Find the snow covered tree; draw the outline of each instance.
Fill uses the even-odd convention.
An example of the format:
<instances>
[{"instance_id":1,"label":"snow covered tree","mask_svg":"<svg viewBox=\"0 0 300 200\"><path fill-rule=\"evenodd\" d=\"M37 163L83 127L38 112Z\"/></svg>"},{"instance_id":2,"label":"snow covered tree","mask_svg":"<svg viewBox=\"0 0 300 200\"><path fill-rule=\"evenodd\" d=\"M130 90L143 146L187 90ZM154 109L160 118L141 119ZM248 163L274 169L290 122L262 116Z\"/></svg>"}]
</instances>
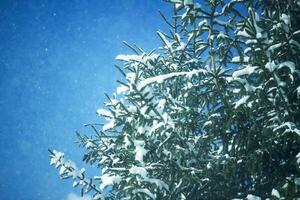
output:
<instances>
[{"instance_id":1,"label":"snow covered tree","mask_svg":"<svg viewBox=\"0 0 300 200\"><path fill-rule=\"evenodd\" d=\"M83 160L88 163L97 165L103 171L99 175L89 179L85 177L84 169L79 170L71 161L65 160L63 152L50 151L51 163L60 169L61 178L74 178L74 187L81 185L82 193L93 191L93 199L249 199L274 198L297 199L300 195L300 73L299 69L300 49L300 2L296 0L269 1L255 0L205 0L197 2L192 0L168 0L174 11L171 21L161 13L171 33L156 32L163 43L160 49L147 53L134 45L125 44L133 51L134 55L120 55L115 58L124 63L124 67L115 66L123 76L116 93L109 97L104 109L100 109L96 112L108 120L103 126L89 125L95 132L94 138L78 134L79 140L86 150Z\"/></svg>"}]
</instances>

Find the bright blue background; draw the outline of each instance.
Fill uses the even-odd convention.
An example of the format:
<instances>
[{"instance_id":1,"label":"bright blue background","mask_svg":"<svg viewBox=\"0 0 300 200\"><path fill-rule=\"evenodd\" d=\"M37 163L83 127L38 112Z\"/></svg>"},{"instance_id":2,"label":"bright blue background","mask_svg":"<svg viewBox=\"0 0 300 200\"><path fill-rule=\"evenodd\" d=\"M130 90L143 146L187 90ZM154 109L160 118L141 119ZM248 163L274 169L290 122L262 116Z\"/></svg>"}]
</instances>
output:
<instances>
[{"instance_id":1,"label":"bright blue background","mask_svg":"<svg viewBox=\"0 0 300 200\"><path fill-rule=\"evenodd\" d=\"M160 0L47 0L0 0L0 134L0 199L11 200L65 200L68 194L73 191L70 181L59 180L58 171L49 165L48 148L64 151L67 157L77 161L77 166L84 166L81 162L82 150L76 144L75 130L89 133L88 129L83 127L84 123L99 122L100 118L95 115L96 109L102 107L104 100L103 92L113 93L117 85L116 80L121 76L113 66L117 54L130 52L123 46L122 41L134 42L148 51L159 46L160 42L156 35L155 31L166 26L156 11L160 9L166 12L172 9L168 5Z\"/></svg>"}]
</instances>

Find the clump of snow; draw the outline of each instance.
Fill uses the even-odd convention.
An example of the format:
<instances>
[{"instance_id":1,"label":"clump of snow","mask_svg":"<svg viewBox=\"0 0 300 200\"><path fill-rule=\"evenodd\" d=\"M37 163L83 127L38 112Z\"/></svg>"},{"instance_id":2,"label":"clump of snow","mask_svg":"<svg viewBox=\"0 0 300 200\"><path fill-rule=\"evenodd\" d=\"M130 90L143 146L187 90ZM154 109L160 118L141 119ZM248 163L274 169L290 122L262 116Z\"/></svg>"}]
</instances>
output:
<instances>
[{"instance_id":1,"label":"clump of snow","mask_svg":"<svg viewBox=\"0 0 300 200\"><path fill-rule=\"evenodd\" d=\"M243 104L245 104L249 98L251 96L248 95L241 98L241 99L236 102L235 103L235 109L236 109Z\"/></svg>"},{"instance_id":2,"label":"clump of snow","mask_svg":"<svg viewBox=\"0 0 300 200\"><path fill-rule=\"evenodd\" d=\"M280 18L280 20L282 20L286 25L290 25L290 16L284 13L283 13Z\"/></svg>"},{"instance_id":3,"label":"clump of snow","mask_svg":"<svg viewBox=\"0 0 300 200\"><path fill-rule=\"evenodd\" d=\"M85 148L89 149L90 148L94 146L91 140L87 140L86 145L85 143Z\"/></svg>"},{"instance_id":4,"label":"clump of snow","mask_svg":"<svg viewBox=\"0 0 300 200\"><path fill-rule=\"evenodd\" d=\"M241 62L242 58L241 60L240 56L236 56L232 58L232 62L234 63L238 63ZM249 62L249 57L243 57L243 62Z\"/></svg>"},{"instance_id":5,"label":"clump of snow","mask_svg":"<svg viewBox=\"0 0 300 200\"><path fill-rule=\"evenodd\" d=\"M129 135L125 133L124 136L124 145L126 150L129 146L131 146L131 143L128 136L129 136Z\"/></svg>"},{"instance_id":6,"label":"clump of snow","mask_svg":"<svg viewBox=\"0 0 300 200\"><path fill-rule=\"evenodd\" d=\"M211 163L210 162L206 165L207 169L211 169L212 167Z\"/></svg>"},{"instance_id":7,"label":"clump of snow","mask_svg":"<svg viewBox=\"0 0 300 200\"><path fill-rule=\"evenodd\" d=\"M166 79L168 79L179 76L184 76L184 74L188 78L193 77L191 76L197 74L201 73L205 73L206 71L202 69L198 69L200 70L194 70L187 72L175 72L167 74L160 75L146 79L142 80L140 83L138 88L143 88L148 85L155 82L159 83L163 83Z\"/></svg>"},{"instance_id":8,"label":"clump of snow","mask_svg":"<svg viewBox=\"0 0 300 200\"><path fill-rule=\"evenodd\" d=\"M260 200L262 199L258 196L252 195L253 194L248 194L246 198L248 199L246 200Z\"/></svg>"},{"instance_id":9,"label":"clump of snow","mask_svg":"<svg viewBox=\"0 0 300 200\"><path fill-rule=\"evenodd\" d=\"M283 62L279 64L278 69L280 69L284 67L290 68L289 69L292 74L296 71L295 68L295 63L291 61L285 61L287 62Z\"/></svg>"},{"instance_id":10,"label":"clump of snow","mask_svg":"<svg viewBox=\"0 0 300 200\"><path fill-rule=\"evenodd\" d=\"M120 182L122 179L122 177L118 175L114 175L112 176L107 174L103 174L101 177L101 181L100 188L102 191L106 186L120 183Z\"/></svg>"},{"instance_id":11,"label":"clump of snow","mask_svg":"<svg viewBox=\"0 0 300 200\"><path fill-rule=\"evenodd\" d=\"M146 189L135 189L131 192L133 192L133 194L139 193L143 193L150 197L150 198L155 199L156 199L156 195L152 193L151 192L150 190Z\"/></svg>"},{"instance_id":12,"label":"clump of snow","mask_svg":"<svg viewBox=\"0 0 300 200\"><path fill-rule=\"evenodd\" d=\"M276 63L275 65L274 61L270 62L267 62L265 66L270 72L273 72L276 68Z\"/></svg>"},{"instance_id":13,"label":"clump of snow","mask_svg":"<svg viewBox=\"0 0 300 200\"><path fill-rule=\"evenodd\" d=\"M128 81L133 83L136 77L136 73L131 72L126 74L126 78Z\"/></svg>"},{"instance_id":14,"label":"clump of snow","mask_svg":"<svg viewBox=\"0 0 300 200\"><path fill-rule=\"evenodd\" d=\"M51 155L50 165L55 165L55 167L58 167L64 156L64 153L54 150L53 151L53 155Z\"/></svg>"},{"instance_id":15,"label":"clump of snow","mask_svg":"<svg viewBox=\"0 0 300 200\"><path fill-rule=\"evenodd\" d=\"M155 178L152 178L144 177L143 181L155 184L158 188L163 189L163 188L167 190L169 190L169 186L163 181Z\"/></svg>"},{"instance_id":16,"label":"clump of snow","mask_svg":"<svg viewBox=\"0 0 300 200\"><path fill-rule=\"evenodd\" d=\"M250 38L251 37L246 30L247 29L242 29L244 30L239 30L237 33L238 36L247 37L245 38Z\"/></svg>"},{"instance_id":17,"label":"clump of snow","mask_svg":"<svg viewBox=\"0 0 300 200\"><path fill-rule=\"evenodd\" d=\"M98 109L96 112L97 114L105 117L113 118L113 116L111 112L107 110L103 109Z\"/></svg>"},{"instance_id":18,"label":"clump of snow","mask_svg":"<svg viewBox=\"0 0 300 200\"><path fill-rule=\"evenodd\" d=\"M201 27L208 24L207 20L205 19L201 21L200 21L198 25L200 27Z\"/></svg>"},{"instance_id":19,"label":"clump of snow","mask_svg":"<svg viewBox=\"0 0 300 200\"><path fill-rule=\"evenodd\" d=\"M300 135L300 131L293 122L286 122L277 127L272 130L275 131L276 131L285 127L287 128L285 130L284 133L290 132L293 132L297 134L299 137Z\"/></svg>"},{"instance_id":20,"label":"clump of snow","mask_svg":"<svg viewBox=\"0 0 300 200\"><path fill-rule=\"evenodd\" d=\"M130 173L135 175L139 175L144 178L146 178L148 174L147 170L143 167L141 167L133 165L129 170Z\"/></svg>"},{"instance_id":21,"label":"clump of snow","mask_svg":"<svg viewBox=\"0 0 300 200\"><path fill-rule=\"evenodd\" d=\"M228 38L228 35L224 34L221 30L217 36L217 39L223 39Z\"/></svg>"},{"instance_id":22,"label":"clump of snow","mask_svg":"<svg viewBox=\"0 0 300 200\"><path fill-rule=\"evenodd\" d=\"M159 123L155 120L153 123L152 127L149 132L149 134L153 133L158 129L164 126L166 124L162 122L159 122Z\"/></svg>"},{"instance_id":23,"label":"clump of snow","mask_svg":"<svg viewBox=\"0 0 300 200\"><path fill-rule=\"evenodd\" d=\"M109 130L115 127L116 125L116 121L114 119L110 119L109 122L102 127L102 130L105 131Z\"/></svg>"},{"instance_id":24,"label":"clump of snow","mask_svg":"<svg viewBox=\"0 0 300 200\"><path fill-rule=\"evenodd\" d=\"M256 38L260 39L261 37L262 39L262 34L259 32L256 34Z\"/></svg>"},{"instance_id":25,"label":"clump of snow","mask_svg":"<svg viewBox=\"0 0 300 200\"><path fill-rule=\"evenodd\" d=\"M132 61L136 61L141 63L145 63L149 60L153 60L159 57L157 56L159 55L155 54L147 55L144 53L140 55L125 55L121 54L116 57L116 60L124 61L128 62Z\"/></svg>"},{"instance_id":26,"label":"clump of snow","mask_svg":"<svg viewBox=\"0 0 300 200\"><path fill-rule=\"evenodd\" d=\"M280 198L280 194L279 194L278 190L277 190L273 188L271 194L271 195L276 197L279 198Z\"/></svg>"},{"instance_id":27,"label":"clump of snow","mask_svg":"<svg viewBox=\"0 0 300 200\"><path fill-rule=\"evenodd\" d=\"M203 125L203 127L205 127L212 124L212 121L206 121Z\"/></svg>"},{"instance_id":28,"label":"clump of snow","mask_svg":"<svg viewBox=\"0 0 300 200\"><path fill-rule=\"evenodd\" d=\"M171 0L171 2L178 4L182 3L182 0Z\"/></svg>"},{"instance_id":29,"label":"clump of snow","mask_svg":"<svg viewBox=\"0 0 300 200\"><path fill-rule=\"evenodd\" d=\"M75 166L73 170L69 172L69 175L71 175L73 179L78 178L83 179L83 175L85 171L85 169L83 168L79 170L77 169L74 163L72 163L72 166Z\"/></svg>"},{"instance_id":30,"label":"clump of snow","mask_svg":"<svg viewBox=\"0 0 300 200\"><path fill-rule=\"evenodd\" d=\"M268 49L268 51L273 52L277 49L281 47L282 45L282 43L276 43L278 44L271 45Z\"/></svg>"},{"instance_id":31,"label":"clump of snow","mask_svg":"<svg viewBox=\"0 0 300 200\"><path fill-rule=\"evenodd\" d=\"M147 150L144 148L145 144L145 142L141 140L136 140L134 141L135 149L135 160L136 160L142 163L144 162L143 159L146 154L147 154L148 150Z\"/></svg>"},{"instance_id":32,"label":"clump of snow","mask_svg":"<svg viewBox=\"0 0 300 200\"><path fill-rule=\"evenodd\" d=\"M245 43L248 45L255 44L259 43L258 42L257 39L248 39L248 41L247 39Z\"/></svg>"},{"instance_id":33,"label":"clump of snow","mask_svg":"<svg viewBox=\"0 0 300 200\"><path fill-rule=\"evenodd\" d=\"M257 67L249 65L246 65L245 68L235 71L232 75L233 78L245 75L249 75L253 73L254 73L257 68Z\"/></svg>"},{"instance_id":34,"label":"clump of snow","mask_svg":"<svg viewBox=\"0 0 300 200\"><path fill-rule=\"evenodd\" d=\"M117 87L117 94L121 94L127 91L129 88L124 85L120 85L122 86Z\"/></svg>"},{"instance_id":35,"label":"clump of snow","mask_svg":"<svg viewBox=\"0 0 300 200\"><path fill-rule=\"evenodd\" d=\"M166 48L172 52L173 52L172 43L171 44L167 38L166 38L164 34L158 31L157 32L157 33L161 39L162 39L166 46Z\"/></svg>"},{"instance_id":36,"label":"clump of snow","mask_svg":"<svg viewBox=\"0 0 300 200\"><path fill-rule=\"evenodd\" d=\"M296 161L299 166L300 164L300 151L296 156L297 160L298 161ZM300 166L299 167L300 169Z\"/></svg>"},{"instance_id":37,"label":"clump of snow","mask_svg":"<svg viewBox=\"0 0 300 200\"><path fill-rule=\"evenodd\" d=\"M55 165L56 168L60 167L59 173L62 178L67 178L71 177L74 179L78 178L83 180L85 169L83 168L79 170L76 166L75 163L69 160L65 160L64 158L64 154L55 150L53 150L53 151L50 156L51 156L50 165Z\"/></svg>"}]
</instances>

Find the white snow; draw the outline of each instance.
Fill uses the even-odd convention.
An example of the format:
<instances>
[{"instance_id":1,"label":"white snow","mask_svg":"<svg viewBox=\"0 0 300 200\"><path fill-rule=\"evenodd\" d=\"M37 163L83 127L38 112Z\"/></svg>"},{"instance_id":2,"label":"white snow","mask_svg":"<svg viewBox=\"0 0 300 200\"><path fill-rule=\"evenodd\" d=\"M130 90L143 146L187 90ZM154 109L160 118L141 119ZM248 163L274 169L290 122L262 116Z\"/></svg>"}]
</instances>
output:
<instances>
[{"instance_id":1,"label":"white snow","mask_svg":"<svg viewBox=\"0 0 300 200\"><path fill-rule=\"evenodd\" d=\"M247 95L247 96L242 97L241 99L236 102L235 103L235 109L236 109L241 105L246 103L250 96Z\"/></svg>"},{"instance_id":2,"label":"white snow","mask_svg":"<svg viewBox=\"0 0 300 200\"><path fill-rule=\"evenodd\" d=\"M208 24L206 19L205 19L201 21L200 21L198 25L200 27L204 26L202 25L207 25Z\"/></svg>"},{"instance_id":3,"label":"white snow","mask_svg":"<svg viewBox=\"0 0 300 200\"><path fill-rule=\"evenodd\" d=\"M118 56L114 59L128 62L131 61L141 61L139 62L143 61L143 54L142 56L140 55L126 55L120 54L122 55L116 55Z\"/></svg>"},{"instance_id":4,"label":"white snow","mask_svg":"<svg viewBox=\"0 0 300 200\"><path fill-rule=\"evenodd\" d=\"M86 147L87 149L93 147L94 146L91 140L88 140L85 145L85 149Z\"/></svg>"},{"instance_id":5,"label":"white snow","mask_svg":"<svg viewBox=\"0 0 300 200\"><path fill-rule=\"evenodd\" d=\"M295 63L291 61L285 61L287 62L283 62L279 64L278 69L280 69L284 67L288 67L290 71L292 74L296 71L295 68Z\"/></svg>"},{"instance_id":6,"label":"white snow","mask_svg":"<svg viewBox=\"0 0 300 200\"><path fill-rule=\"evenodd\" d=\"M220 113L215 113L213 114L212 114L208 117L210 118L217 117L221 117Z\"/></svg>"},{"instance_id":7,"label":"white snow","mask_svg":"<svg viewBox=\"0 0 300 200\"><path fill-rule=\"evenodd\" d=\"M277 197L279 199L280 198L280 194L279 194L278 190L277 190L273 188L271 194L273 196Z\"/></svg>"},{"instance_id":8,"label":"white snow","mask_svg":"<svg viewBox=\"0 0 300 200\"><path fill-rule=\"evenodd\" d=\"M64 157L64 153L54 150L53 151L54 156L53 154L53 156L51 155L52 156L50 161L50 165L55 165L55 167L58 167L60 163L60 162L63 158Z\"/></svg>"},{"instance_id":9,"label":"white snow","mask_svg":"<svg viewBox=\"0 0 300 200\"><path fill-rule=\"evenodd\" d=\"M182 193L181 194L181 198L180 196L181 200L186 200L186 196Z\"/></svg>"},{"instance_id":10,"label":"white snow","mask_svg":"<svg viewBox=\"0 0 300 200\"><path fill-rule=\"evenodd\" d=\"M143 181L155 184L158 188L163 189L163 188L167 190L169 190L169 186L163 181L159 179L153 178L144 177Z\"/></svg>"},{"instance_id":11,"label":"white snow","mask_svg":"<svg viewBox=\"0 0 300 200\"><path fill-rule=\"evenodd\" d=\"M300 87L299 85L296 89L297 96L299 99L300 95Z\"/></svg>"},{"instance_id":12,"label":"white snow","mask_svg":"<svg viewBox=\"0 0 300 200\"><path fill-rule=\"evenodd\" d=\"M139 85L138 88L140 88L140 89L152 83L158 82L156 83L162 83L167 79L179 76L183 76L185 75L189 78L196 74L201 73L205 73L206 71L202 69L198 69L200 70L194 70L187 72L175 72L167 74L160 75L146 79L142 80Z\"/></svg>"},{"instance_id":13,"label":"white snow","mask_svg":"<svg viewBox=\"0 0 300 200\"><path fill-rule=\"evenodd\" d=\"M228 38L228 35L224 34L221 30L217 36L217 39L223 39Z\"/></svg>"},{"instance_id":14,"label":"white snow","mask_svg":"<svg viewBox=\"0 0 300 200\"><path fill-rule=\"evenodd\" d=\"M252 48L248 47L244 50L245 55L246 54L250 51L252 50L250 49Z\"/></svg>"},{"instance_id":15,"label":"white snow","mask_svg":"<svg viewBox=\"0 0 300 200\"><path fill-rule=\"evenodd\" d=\"M211 122L213 121L206 121L203 125L203 127L205 127L213 123Z\"/></svg>"},{"instance_id":16,"label":"white snow","mask_svg":"<svg viewBox=\"0 0 300 200\"><path fill-rule=\"evenodd\" d=\"M175 9L177 10L181 7L182 3L181 5L182 2L179 1L181 3L176 3L176 0L173 0L175 4ZM178 1L178 0L177 0L177 1Z\"/></svg>"},{"instance_id":17,"label":"white snow","mask_svg":"<svg viewBox=\"0 0 300 200\"><path fill-rule=\"evenodd\" d=\"M297 160L296 161L299 166L298 166L300 169L300 151L296 156Z\"/></svg>"},{"instance_id":18,"label":"white snow","mask_svg":"<svg viewBox=\"0 0 300 200\"><path fill-rule=\"evenodd\" d=\"M212 166L210 162L206 165L207 169L211 169Z\"/></svg>"},{"instance_id":19,"label":"white snow","mask_svg":"<svg viewBox=\"0 0 300 200\"><path fill-rule=\"evenodd\" d=\"M240 29L237 33L238 36L242 36L248 38L252 37L247 33L245 29L241 30Z\"/></svg>"},{"instance_id":20,"label":"white snow","mask_svg":"<svg viewBox=\"0 0 300 200\"><path fill-rule=\"evenodd\" d=\"M256 38L260 39L261 37L262 39L262 34L259 32L256 34Z\"/></svg>"},{"instance_id":21,"label":"white snow","mask_svg":"<svg viewBox=\"0 0 300 200\"><path fill-rule=\"evenodd\" d=\"M144 148L145 142L141 140L136 140L134 141L135 149L135 160L139 161L139 162L143 163L143 159L146 154L147 154L148 150L147 150Z\"/></svg>"},{"instance_id":22,"label":"white snow","mask_svg":"<svg viewBox=\"0 0 300 200\"><path fill-rule=\"evenodd\" d=\"M120 85L122 86L117 87L117 94L121 94L127 91L129 88L124 85Z\"/></svg>"},{"instance_id":23,"label":"white snow","mask_svg":"<svg viewBox=\"0 0 300 200\"><path fill-rule=\"evenodd\" d=\"M251 92L252 92L259 88L260 87L254 87L254 86L249 84L249 83L246 79L242 79L237 77L238 78L235 78L231 80L229 78L229 81L236 80L241 83L242 83L246 91Z\"/></svg>"},{"instance_id":24,"label":"white snow","mask_svg":"<svg viewBox=\"0 0 300 200\"><path fill-rule=\"evenodd\" d=\"M268 51L271 51L272 52L278 48L282 46L282 43L276 43L278 44L271 45L268 49Z\"/></svg>"},{"instance_id":25,"label":"white snow","mask_svg":"<svg viewBox=\"0 0 300 200\"><path fill-rule=\"evenodd\" d=\"M171 2L179 4L182 3L182 0L171 0Z\"/></svg>"},{"instance_id":26,"label":"white snow","mask_svg":"<svg viewBox=\"0 0 300 200\"><path fill-rule=\"evenodd\" d=\"M166 124L162 122L159 122L159 123L155 120L153 123L152 127L149 132L149 134L151 134L155 132L155 131L161 127L162 127Z\"/></svg>"},{"instance_id":27,"label":"white snow","mask_svg":"<svg viewBox=\"0 0 300 200\"><path fill-rule=\"evenodd\" d=\"M269 62L264 66L271 72L273 72L276 68L276 63L275 65L274 61L270 62Z\"/></svg>"},{"instance_id":28,"label":"white snow","mask_svg":"<svg viewBox=\"0 0 300 200\"><path fill-rule=\"evenodd\" d=\"M102 109L98 109L96 112L97 114L105 117L113 118L113 114L108 110Z\"/></svg>"},{"instance_id":29,"label":"white snow","mask_svg":"<svg viewBox=\"0 0 300 200\"><path fill-rule=\"evenodd\" d=\"M116 99L111 99L111 101L106 103L105 102L105 106L113 106L119 103L120 102Z\"/></svg>"},{"instance_id":30,"label":"white snow","mask_svg":"<svg viewBox=\"0 0 300 200\"><path fill-rule=\"evenodd\" d=\"M283 13L280 18L286 25L290 25L290 16L285 14L286 13Z\"/></svg>"},{"instance_id":31,"label":"white snow","mask_svg":"<svg viewBox=\"0 0 300 200\"><path fill-rule=\"evenodd\" d=\"M164 109L166 102L166 100L165 99L161 99L157 105L158 108L163 109Z\"/></svg>"},{"instance_id":32,"label":"white snow","mask_svg":"<svg viewBox=\"0 0 300 200\"><path fill-rule=\"evenodd\" d=\"M131 192L133 192L133 194L138 193L144 193L148 196L153 199L156 199L156 195L153 194L153 192L152 194L150 190L146 189L135 189Z\"/></svg>"},{"instance_id":33,"label":"white snow","mask_svg":"<svg viewBox=\"0 0 300 200\"><path fill-rule=\"evenodd\" d=\"M257 196L250 194L248 194L246 198L248 199L246 200L261 200L261 198Z\"/></svg>"},{"instance_id":34,"label":"white snow","mask_svg":"<svg viewBox=\"0 0 300 200\"><path fill-rule=\"evenodd\" d=\"M240 58L241 57L237 56L232 58L232 62L240 62Z\"/></svg>"},{"instance_id":35,"label":"white snow","mask_svg":"<svg viewBox=\"0 0 300 200\"><path fill-rule=\"evenodd\" d=\"M257 68L257 67L249 65L246 65L245 68L235 71L232 75L233 79L234 78L245 75L249 75L253 73Z\"/></svg>"},{"instance_id":36,"label":"white snow","mask_svg":"<svg viewBox=\"0 0 300 200\"><path fill-rule=\"evenodd\" d=\"M168 50L169 49L172 53L173 51L172 44L168 41L164 34L158 31L157 32L157 33L163 41L165 44Z\"/></svg>"},{"instance_id":37,"label":"white snow","mask_svg":"<svg viewBox=\"0 0 300 200\"><path fill-rule=\"evenodd\" d=\"M236 56L232 58L232 62L235 63L241 62L242 58L241 60L240 56ZM249 57L243 57L243 62L249 62Z\"/></svg>"},{"instance_id":38,"label":"white snow","mask_svg":"<svg viewBox=\"0 0 300 200\"><path fill-rule=\"evenodd\" d=\"M140 55L132 54L134 55L127 55L121 54L116 56L116 60L124 61L128 62L133 61L135 61L146 64L147 61L149 60L153 60L157 58L158 58L159 55L153 53L150 55L148 55L144 53Z\"/></svg>"},{"instance_id":39,"label":"white snow","mask_svg":"<svg viewBox=\"0 0 300 200\"><path fill-rule=\"evenodd\" d=\"M75 181L74 181L72 185L72 187L75 187L79 185L79 182Z\"/></svg>"},{"instance_id":40,"label":"white snow","mask_svg":"<svg viewBox=\"0 0 300 200\"><path fill-rule=\"evenodd\" d=\"M85 171L85 170L86 169L82 168L79 170L77 169L74 163L72 163L74 170L73 170L68 174L71 175L73 179L78 178L83 179L83 175Z\"/></svg>"},{"instance_id":41,"label":"white snow","mask_svg":"<svg viewBox=\"0 0 300 200\"><path fill-rule=\"evenodd\" d=\"M298 129L297 129L296 125L292 122L286 122L277 127L272 130L275 131L276 131L285 127L287 127L284 132L285 133L289 132L293 132L296 133L299 137L300 135L300 130Z\"/></svg>"},{"instance_id":42,"label":"white snow","mask_svg":"<svg viewBox=\"0 0 300 200\"><path fill-rule=\"evenodd\" d=\"M229 23L218 19L214 19L214 23L215 22L220 25L222 26L226 26L230 24Z\"/></svg>"},{"instance_id":43,"label":"white snow","mask_svg":"<svg viewBox=\"0 0 300 200\"><path fill-rule=\"evenodd\" d=\"M100 188L102 191L106 186L120 183L120 182L122 179L122 177L118 175L113 175L111 176L107 174L103 174L101 177L101 181Z\"/></svg>"},{"instance_id":44,"label":"white snow","mask_svg":"<svg viewBox=\"0 0 300 200\"><path fill-rule=\"evenodd\" d=\"M66 171L67 170L65 166L62 165L60 168L59 173L60 176L62 176Z\"/></svg>"},{"instance_id":45,"label":"white snow","mask_svg":"<svg viewBox=\"0 0 300 200\"><path fill-rule=\"evenodd\" d=\"M144 178L147 178L148 173L147 170L143 167L141 167L133 165L129 170L130 173L135 175L139 175Z\"/></svg>"},{"instance_id":46,"label":"white snow","mask_svg":"<svg viewBox=\"0 0 300 200\"><path fill-rule=\"evenodd\" d=\"M248 45L253 44L254 44L258 43L257 39L247 39L245 43Z\"/></svg>"},{"instance_id":47,"label":"white snow","mask_svg":"<svg viewBox=\"0 0 300 200\"><path fill-rule=\"evenodd\" d=\"M105 124L102 128L103 131L106 131L115 127L116 126L115 122L116 123L114 119L109 120L109 123Z\"/></svg>"},{"instance_id":48,"label":"white snow","mask_svg":"<svg viewBox=\"0 0 300 200\"><path fill-rule=\"evenodd\" d=\"M130 82L134 82L134 81L136 77L136 73L131 72L126 74L126 79Z\"/></svg>"},{"instance_id":49,"label":"white snow","mask_svg":"<svg viewBox=\"0 0 300 200\"><path fill-rule=\"evenodd\" d=\"M125 133L124 136L124 144L126 150L131 144L131 143L128 137L129 135Z\"/></svg>"}]
</instances>

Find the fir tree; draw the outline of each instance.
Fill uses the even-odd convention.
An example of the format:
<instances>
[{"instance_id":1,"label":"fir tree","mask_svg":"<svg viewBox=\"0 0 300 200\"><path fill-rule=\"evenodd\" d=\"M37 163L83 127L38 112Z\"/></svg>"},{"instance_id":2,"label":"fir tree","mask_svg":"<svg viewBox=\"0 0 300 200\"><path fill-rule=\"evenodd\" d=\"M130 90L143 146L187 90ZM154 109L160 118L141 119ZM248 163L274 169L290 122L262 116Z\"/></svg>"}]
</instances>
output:
<instances>
[{"instance_id":1,"label":"fir tree","mask_svg":"<svg viewBox=\"0 0 300 200\"><path fill-rule=\"evenodd\" d=\"M83 169L79 170L72 162L64 159L64 153L50 150L51 163L60 169L60 175L64 178L74 178L74 187L81 186L82 194L91 191L94 199L255 199L275 198L296 199L300 196L300 152L300 79L299 63L300 53L300 13L300 4L298 0L269 1L241 0L204 0L198 3L192 0L168 0L174 11L171 21L161 13L170 30L169 34L158 31L157 33L162 42L162 47L158 50L147 53L134 45L125 44L133 51L134 55L120 55L115 58L123 62L123 67L116 66L123 76L116 94L109 96L105 108L97 110L98 114L106 118L108 122L100 128L96 125L89 125L95 132L95 136L91 138L78 134L79 140L86 150L83 160L88 163L97 165L102 171L101 175L88 179Z\"/></svg>"}]
</instances>

